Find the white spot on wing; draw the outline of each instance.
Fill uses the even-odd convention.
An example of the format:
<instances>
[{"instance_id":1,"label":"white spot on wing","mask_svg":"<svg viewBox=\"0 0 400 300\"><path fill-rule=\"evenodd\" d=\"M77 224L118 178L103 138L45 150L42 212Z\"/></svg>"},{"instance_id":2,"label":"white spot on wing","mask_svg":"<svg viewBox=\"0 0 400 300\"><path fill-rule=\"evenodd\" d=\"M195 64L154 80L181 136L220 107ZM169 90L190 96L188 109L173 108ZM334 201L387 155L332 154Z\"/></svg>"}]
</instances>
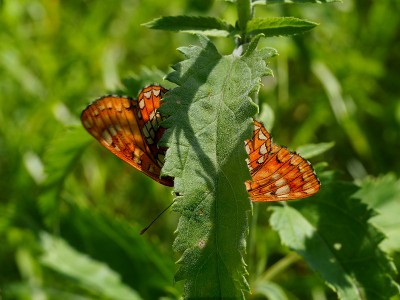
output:
<instances>
[{"instance_id":1,"label":"white spot on wing","mask_svg":"<svg viewBox=\"0 0 400 300\"><path fill-rule=\"evenodd\" d=\"M141 99L139 102L139 106L141 110L142 109L144 108L144 103L145 105L144 100L145 99Z\"/></svg>"},{"instance_id":2,"label":"white spot on wing","mask_svg":"<svg viewBox=\"0 0 400 300\"><path fill-rule=\"evenodd\" d=\"M276 190L275 194L279 196L282 195L288 194L290 192L290 188L289 185L285 185L281 187Z\"/></svg>"},{"instance_id":3,"label":"white spot on wing","mask_svg":"<svg viewBox=\"0 0 400 300\"><path fill-rule=\"evenodd\" d=\"M151 96L152 91L151 90L149 91L144 93L144 95L148 100Z\"/></svg>"},{"instance_id":4,"label":"white spot on wing","mask_svg":"<svg viewBox=\"0 0 400 300\"><path fill-rule=\"evenodd\" d=\"M157 96L160 94L160 90L158 90L154 89L153 92L154 95Z\"/></svg>"},{"instance_id":5,"label":"white spot on wing","mask_svg":"<svg viewBox=\"0 0 400 300\"><path fill-rule=\"evenodd\" d=\"M257 161L260 165L261 164L264 162L264 157L262 157L264 156L260 157Z\"/></svg>"},{"instance_id":6,"label":"white spot on wing","mask_svg":"<svg viewBox=\"0 0 400 300\"><path fill-rule=\"evenodd\" d=\"M267 150L265 142L260 148L259 151L260 154L263 155L267 153Z\"/></svg>"},{"instance_id":7,"label":"white spot on wing","mask_svg":"<svg viewBox=\"0 0 400 300\"><path fill-rule=\"evenodd\" d=\"M277 180L281 177L279 173L275 173L271 176L273 180Z\"/></svg>"},{"instance_id":8,"label":"white spot on wing","mask_svg":"<svg viewBox=\"0 0 400 300\"><path fill-rule=\"evenodd\" d=\"M251 152L249 145L247 144L246 143L245 147L247 154L250 155L250 150Z\"/></svg>"},{"instance_id":9,"label":"white spot on wing","mask_svg":"<svg viewBox=\"0 0 400 300\"><path fill-rule=\"evenodd\" d=\"M258 138L261 140L267 140L267 138L261 130L260 130L258 134Z\"/></svg>"},{"instance_id":10,"label":"white spot on wing","mask_svg":"<svg viewBox=\"0 0 400 300\"><path fill-rule=\"evenodd\" d=\"M285 185L287 182L288 181L284 178L281 178L275 182L275 185L278 187Z\"/></svg>"}]
</instances>

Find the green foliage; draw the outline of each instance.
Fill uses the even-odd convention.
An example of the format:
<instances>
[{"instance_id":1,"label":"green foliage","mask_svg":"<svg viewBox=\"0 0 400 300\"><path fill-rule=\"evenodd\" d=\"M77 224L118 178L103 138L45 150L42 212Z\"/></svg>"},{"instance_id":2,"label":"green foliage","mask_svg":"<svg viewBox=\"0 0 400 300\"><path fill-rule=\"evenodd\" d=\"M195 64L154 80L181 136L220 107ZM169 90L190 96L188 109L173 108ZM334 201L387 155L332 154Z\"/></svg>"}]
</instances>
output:
<instances>
[{"instance_id":1,"label":"green foliage","mask_svg":"<svg viewBox=\"0 0 400 300\"><path fill-rule=\"evenodd\" d=\"M303 157L307 159L317 156L327 151L333 147L334 147L334 142L329 142L329 143L309 144L301 146L298 147L296 151Z\"/></svg>"},{"instance_id":2,"label":"green foliage","mask_svg":"<svg viewBox=\"0 0 400 300\"><path fill-rule=\"evenodd\" d=\"M17 0L0 2L0 88L2 95L0 110L0 299L121 299L125 295L147 299L176 299L199 292L191 288L215 278L215 268L237 271L212 282L213 288L224 282L239 298L249 285L252 294L244 297L263 299L335 299L339 296L370 299L400 299L393 265L400 266L399 207L400 89L399 62L400 2L351 0L342 2L317 0L171 1L86 1L74 2ZM81 127L78 116L90 101L106 93L117 93L135 97L142 87L156 82L172 90L169 105L175 105L173 99L184 99L192 105L171 111L169 140L177 151L170 153L166 172L182 171L175 209L181 216L175 248L181 256L178 273L171 247L178 218L176 213L166 213L143 237L137 233L171 202L171 190L154 183L102 149ZM341 171L341 181L324 175L321 193L315 197L281 205L254 204L251 212L241 183L249 176L243 162L244 152L239 140L249 136L248 120L254 108L247 96L261 107L258 119L264 122L277 143L287 145L311 159L318 175L322 175L322 167ZM211 117L197 112L215 110L200 96L212 95L216 106L229 111L220 101L239 103L238 94L228 97L216 88L222 77L232 79L250 68L254 83L240 77L233 89L248 87L243 106L252 107L230 120L219 120L218 134L210 130L199 137L195 135ZM181 59L175 48L199 42L193 36L168 32L173 30L228 37L207 42L207 54L193 53L188 49L203 49L205 45L182 48L189 57L176 66L193 66L194 81L179 81L180 77L193 78L176 70L169 78L181 82L179 86L163 80L171 65ZM268 62L275 75L264 78L260 86L257 80L266 66L261 58L274 54L264 46L277 48L280 54ZM139 25L161 16L157 22L168 20L163 33ZM196 159L180 169L171 168L183 152ZM286 38L275 38L269 31L292 35L315 25L304 20L313 20L321 25L309 31ZM232 135L227 146L211 147L210 134L223 143ZM200 57L217 65L190 63L190 57ZM240 66L235 74L224 72L222 61L228 66ZM302 27L287 27L292 15ZM278 17L286 22L277 25L269 22ZM246 216L251 224L247 241ZM186 278L185 283L173 282L174 273L177 279ZM217 188L206 194L200 194L210 186ZM231 153L224 161L220 159L225 151ZM262 32L268 39L260 38L255 32ZM264 31L249 31L256 25ZM193 268L203 261L205 268ZM261 87L258 94L250 86ZM205 239L208 232L214 239ZM229 80L220 85L234 84Z\"/></svg>"},{"instance_id":3,"label":"green foliage","mask_svg":"<svg viewBox=\"0 0 400 300\"><path fill-rule=\"evenodd\" d=\"M181 31L191 33L200 33L211 36L227 36L233 32L234 28L233 26L220 19L212 17L194 16L171 16L167 17L162 17L154 20L143 25L151 29L157 29L175 31Z\"/></svg>"},{"instance_id":4,"label":"green foliage","mask_svg":"<svg viewBox=\"0 0 400 300\"><path fill-rule=\"evenodd\" d=\"M301 255L314 270L318 272L337 293L340 299L387 299L399 292L399 288L392 278L395 274L395 268L384 252L378 247L384 237L381 232L368 223L369 219L374 215L372 211L352 197L357 188L351 184L339 182L325 175L321 175L323 188L313 199L313 203L298 202L292 205L284 205L280 207L272 207L273 213L270 220L272 227L277 230L283 242ZM376 276L376 274L386 274L386 276Z\"/></svg>"},{"instance_id":5,"label":"green foliage","mask_svg":"<svg viewBox=\"0 0 400 300\"><path fill-rule=\"evenodd\" d=\"M247 30L249 34L258 34L263 33L266 37L277 36L286 36L298 34L303 33L314 28L318 24L309 21L291 17L275 17L273 18L258 18L250 20L247 24Z\"/></svg>"},{"instance_id":6,"label":"green foliage","mask_svg":"<svg viewBox=\"0 0 400 300\"><path fill-rule=\"evenodd\" d=\"M251 116L257 112L256 107L248 95L259 88L261 76L271 73L264 61L272 55L274 51L255 51L255 45L250 45L247 52L242 56L233 55L221 56L211 41L200 36L201 47L197 46L180 48L188 59L174 66L175 71L168 75L167 79L179 85L164 97L164 105L160 108L160 112L170 117L163 123L167 130L160 144L168 147L163 174L174 177L175 191L179 196L173 208L182 215L173 249L184 254L179 261L181 267L175 276L176 280L185 280L186 297L192 298L207 297L243 297L243 290L249 290L245 278L246 271L244 264L245 240L247 229L247 214L251 208L243 181L250 179L245 159L246 155L243 145L245 139L251 137L252 129Z\"/></svg>"},{"instance_id":7,"label":"green foliage","mask_svg":"<svg viewBox=\"0 0 400 300\"><path fill-rule=\"evenodd\" d=\"M382 248L390 252L398 251L400 247L400 239L398 213L400 210L400 181L392 174L388 174L379 178L368 178L364 181L362 183L361 187L354 196L360 199L378 212L377 214L371 218L371 223L382 230L386 234L386 238L382 243Z\"/></svg>"},{"instance_id":8,"label":"green foliage","mask_svg":"<svg viewBox=\"0 0 400 300\"><path fill-rule=\"evenodd\" d=\"M339 2L343 2L340 0L256 0L251 3L254 5L266 5L270 4L295 3L326 3Z\"/></svg>"},{"instance_id":9,"label":"green foliage","mask_svg":"<svg viewBox=\"0 0 400 300\"><path fill-rule=\"evenodd\" d=\"M43 254L41 258L43 265L56 271L74 280L84 288L88 288L95 293L96 297L113 299L117 295L122 299L142 299L137 293L121 282L119 275L112 271L107 266L77 252L62 240L53 237L43 233L41 238L43 249Z\"/></svg>"}]
</instances>

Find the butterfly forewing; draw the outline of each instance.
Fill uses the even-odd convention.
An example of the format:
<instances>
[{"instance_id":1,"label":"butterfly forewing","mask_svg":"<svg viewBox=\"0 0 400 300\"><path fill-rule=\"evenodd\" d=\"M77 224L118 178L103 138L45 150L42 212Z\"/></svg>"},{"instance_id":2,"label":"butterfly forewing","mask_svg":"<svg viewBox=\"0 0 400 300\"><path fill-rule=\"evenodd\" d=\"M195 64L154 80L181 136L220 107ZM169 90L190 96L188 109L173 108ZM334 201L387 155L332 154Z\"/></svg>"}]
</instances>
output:
<instances>
[{"instance_id":1,"label":"butterfly forewing","mask_svg":"<svg viewBox=\"0 0 400 300\"><path fill-rule=\"evenodd\" d=\"M303 198L308 197L318 192L320 187L320 183L310 163L299 155L273 143L270 135L260 122L254 121L255 128L253 134L253 139L245 142L246 150L249 155L247 163L253 180L245 182L252 201L260 202L269 201L277 201Z\"/></svg>"},{"instance_id":2,"label":"butterfly forewing","mask_svg":"<svg viewBox=\"0 0 400 300\"><path fill-rule=\"evenodd\" d=\"M150 86L143 90L138 97L142 99L141 109L139 102L131 98L116 96L105 96L98 99L86 108L83 112L81 117L82 123L86 130L100 142L105 147L117 156L135 168L144 173L153 179L165 185L172 186L174 181L170 178L160 178L160 172L163 163L160 161L165 153L165 149L157 148L157 144L160 137L159 131L164 129L159 128L158 114L156 110L159 106L159 102L162 96L160 87L156 86ZM150 97L146 97L143 93L150 93ZM153 94L153 88L157 91Z\"/></svg>"}]
</instances>

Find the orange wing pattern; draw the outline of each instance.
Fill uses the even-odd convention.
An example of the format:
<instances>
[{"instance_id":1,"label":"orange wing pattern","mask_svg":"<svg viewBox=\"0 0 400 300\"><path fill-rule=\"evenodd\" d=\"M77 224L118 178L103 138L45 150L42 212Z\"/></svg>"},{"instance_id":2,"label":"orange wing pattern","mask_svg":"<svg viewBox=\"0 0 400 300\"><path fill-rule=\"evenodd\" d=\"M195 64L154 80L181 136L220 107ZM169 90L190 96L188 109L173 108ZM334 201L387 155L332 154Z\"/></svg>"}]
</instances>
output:
<instances>
[{"instance_id":1,"label":"orange wing pattern","mask_svg":"<svg viewBox=\"0 0 400 300\"><path fill-rule=\"evenodd\" d=\"M169 177L160 178L160 172L163 165L166 148L156 146L166 129L159 126L162 119L157 111L163 96L168 90L160 86L151 85L145 88L140 93L137 100L130 98L110 95L99 98L84 110L81 117L83 125L89 133L93 136L105 147L117 156L132 166L158 182L168 186L173 186L173 179ZM249 156L247 160L252 179L245 183L252 201L259 202L276 201L305 198L317 193L320 187L320 183L310 163L299 155L273 143L270 135L260 122L254 121L253 139L245 141L245 149Z\"/></svg>"},{"instance_id":2,"label":"orange wing pattern","mask_svg":"<svg viewBox=\"0 0 400 300\"><path fill-rule=\"evenodd\" d=\"M132 166L158 182L168 186L173 186L173 179L168 177L160 178L160 172L164 162L165 148L158 148L157 144L165 129L159 128L161 119L157 109L160 104L160 99L167 90L159 86L149 86L141 91L137 100L131 98L111 95L101 97L95 101L82 112L81 119L83 125L88 132L94 137L105 147L117 156Z\"/></svg>"},{"instance_id":3,"label":"orange wing pattern","mask_svg":"<svg viewBox=\"0 0 400 300\"><path fill-rule=\"evenodd\" d=\"M308 197L318 192L320 187L320 183L310 163L299 155L273 143L269 133L260 122L254 120L254 128L252 140L246 140L245 147L249 157L247 163L253 180L245 182L252 201L257 202L277 201L303 198Z\"/></svg>"}]
</instances>

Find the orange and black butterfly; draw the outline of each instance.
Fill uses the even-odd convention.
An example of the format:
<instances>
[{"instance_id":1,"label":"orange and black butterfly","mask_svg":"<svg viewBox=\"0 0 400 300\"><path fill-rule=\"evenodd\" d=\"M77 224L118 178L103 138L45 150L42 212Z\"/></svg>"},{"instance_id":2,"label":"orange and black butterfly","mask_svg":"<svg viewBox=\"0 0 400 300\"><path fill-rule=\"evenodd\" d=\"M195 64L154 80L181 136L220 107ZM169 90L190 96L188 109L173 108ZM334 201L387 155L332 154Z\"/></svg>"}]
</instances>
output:
<instances>
[{"instance_id":1,"label":"orange and black butterfly","mask_svg":"<svg viewBox=\"0 0 400 300\"><path fill-rule=\"evenodd\" d=\"M87 131L105 147L117 156L132 166L158 182L168 186L173 186L173 179L169 177L160 177L160 172L163 165L166 148L158 147L158 143L165 130L160 125L162 118L157 111L160 105L160 101L167 90L160 86L152 85L145 88L140 92L137 100L127 97L108 95L97 99L82 112L81 120ZM247 160L252 179L245 183L251 199L256 202L275 201L304 198L316 194L320 187L320 183L310 163L299 155L273 143L270 135L260 122L254 121L253 139L245 141L245 149L249 156Z\"/></svg>"}]
</instances>

